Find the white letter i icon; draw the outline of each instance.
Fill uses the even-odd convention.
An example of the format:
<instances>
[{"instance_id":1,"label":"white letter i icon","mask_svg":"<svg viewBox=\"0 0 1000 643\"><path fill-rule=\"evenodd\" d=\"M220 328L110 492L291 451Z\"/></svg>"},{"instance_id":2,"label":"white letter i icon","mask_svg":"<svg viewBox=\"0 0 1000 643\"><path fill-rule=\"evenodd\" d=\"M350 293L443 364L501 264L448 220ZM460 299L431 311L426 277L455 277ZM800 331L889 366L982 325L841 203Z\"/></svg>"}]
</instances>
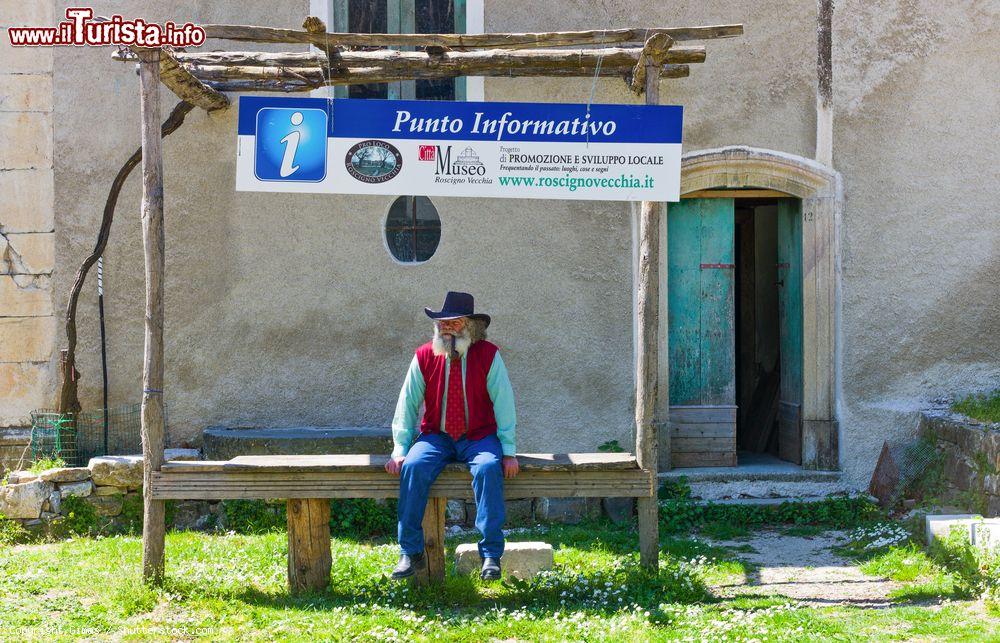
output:
<instances>
[{"instance_id":1,"label":"white letter i icon","mask_svg":"<svg viewBox=\"0 0 1000 643\"><path fill-rule=\"evenodd\" d=\"M280 176L283 178L290 175L299 169L298 165L292 166L301 136L301 132L297 130L291 130L280 142L286 144L280 169ZM292 126L298 126L302 124L303 120L303 116L301 112L294 112L290 118Z\"/></svg>"}]
</instances>

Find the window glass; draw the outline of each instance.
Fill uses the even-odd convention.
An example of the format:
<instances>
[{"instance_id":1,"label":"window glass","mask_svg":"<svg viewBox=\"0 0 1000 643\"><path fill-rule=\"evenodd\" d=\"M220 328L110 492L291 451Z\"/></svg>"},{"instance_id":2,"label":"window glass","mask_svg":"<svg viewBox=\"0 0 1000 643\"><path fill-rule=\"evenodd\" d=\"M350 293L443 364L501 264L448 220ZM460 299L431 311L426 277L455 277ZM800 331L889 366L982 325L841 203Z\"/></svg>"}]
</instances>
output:
<instances>
[{"instance_id":1,"label":"window glass","mask_svg":"<svg viewBox=\"0 0 1000 643\"><path fill-rule=\"evenodd\" d=\"M349 3L348 14L348 31L354 33L387 33L387 7L386 2L379 0L353 0ZM360 85L348 85L348 97L353 98L379 98L384 99L388 97L386 83L371 83ZM376 48L363 48L367 50Z\"/></svg>"},{"instance_id":2,"label":"window glass","mask_svg":"<svg viewBox=\"0 0 1000 643\"><path fill-rule=\"evenodd\" d=\"M404 263L421 263L431 258L435 252L440 241L441 225L437 210L429 198L422 196L400 196L393 202L386 217L385 228L385 241L390 252L397 261Z\"/></svg>"},{"instance_id":3,"label":"window glass","mask_svg":"<svg viewBox=\"0 0 1000 643\"><path fill-rule=\"evenodd\" d=\"M454 1L450 0L415 0L415 24L417 33L455 33ZM416 80L416 98L431 100L455 100L455 79L450 78L442 79Z\"/></svg>"}]
</instances>

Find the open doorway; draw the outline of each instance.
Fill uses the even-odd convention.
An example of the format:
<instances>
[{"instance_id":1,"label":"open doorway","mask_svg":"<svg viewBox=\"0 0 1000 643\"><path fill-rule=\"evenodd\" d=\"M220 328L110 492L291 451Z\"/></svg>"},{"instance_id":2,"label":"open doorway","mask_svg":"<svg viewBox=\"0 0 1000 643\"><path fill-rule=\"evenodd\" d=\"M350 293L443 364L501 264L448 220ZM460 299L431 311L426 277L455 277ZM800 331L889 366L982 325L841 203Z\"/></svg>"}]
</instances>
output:
<instances>
[{"instance_id":1,"label":"open doorway","mask_svg":"<svg viewBox=\"0 0 1000 643\"><path fill-rule=\"evenodd\" d=\"M802 464L803 335L802 220L801 200L768 190L705 190L668 208L668 242L667 279L671 464L675 467L735 466L779 460Z\"/></svg>"},{"instance_id":2,"label":"open doorway","mask_svg":"<svg viewBox=\"0 0 1000 643\"><path fill-rule=\"evenodd\" d=\"M737 413L736 441L741 462L759 461L764 454L801 465L802 316L801 263L801 205L797 199L766 199L736 199L734 205L735 380Z\"/></svg>"}]
</instances>

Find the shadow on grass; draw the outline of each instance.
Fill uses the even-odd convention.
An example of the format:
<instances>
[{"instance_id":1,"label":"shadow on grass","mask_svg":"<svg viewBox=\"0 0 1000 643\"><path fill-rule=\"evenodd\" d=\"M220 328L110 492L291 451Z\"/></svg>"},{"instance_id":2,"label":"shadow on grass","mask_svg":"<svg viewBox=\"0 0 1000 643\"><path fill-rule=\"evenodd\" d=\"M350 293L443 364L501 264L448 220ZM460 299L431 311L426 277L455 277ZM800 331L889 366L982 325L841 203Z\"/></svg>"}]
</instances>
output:
<instances>
[{"instance_id":1,"label":"shadow on grass","mask_svg":"<svg viewBox=\"0 0 1000 643\"><path fill-rule=\"evenodd\" d=\"M444 584L421 588L408 582L393 581L383 573L351 574L348 570L334 567L330 588L326 591L293 596L283 591L266 591L249 587L230 591L208 592L210 597L281 609L321 610L347 607L367 610L379 608L408 609L429 615L446 613L476 615L503 609L512 610L525 609L543 617L566 611L582 611L586 613L609 615L636 608L656 612L661 604L688 604L717 602L703 582L682 565L670 560L656 573L648 572L630 558L610 570L584 570L562 567L540 574L528 582L506 577L502 582L485 583L473 575L457 576L450 568ZM175 590L184 594L185 588L175 584ZM203 596L206 588L196 588Z\"/></svg>"}]
</instances>

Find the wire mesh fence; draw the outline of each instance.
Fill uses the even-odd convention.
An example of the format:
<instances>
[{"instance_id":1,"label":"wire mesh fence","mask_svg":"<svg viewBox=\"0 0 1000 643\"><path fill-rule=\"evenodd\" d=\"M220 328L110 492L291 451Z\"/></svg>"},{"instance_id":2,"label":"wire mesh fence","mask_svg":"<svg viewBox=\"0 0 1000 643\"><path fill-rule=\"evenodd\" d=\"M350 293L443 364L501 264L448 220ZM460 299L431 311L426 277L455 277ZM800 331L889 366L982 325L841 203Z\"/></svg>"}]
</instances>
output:
<instances>
[{"instance_id":1,"label":"wire mesh fence","mask_svg":"<svg viewBox=\"0 0 1000 643\"><path fill-rule=\"evenodd\" d=\"M141 404L129 404L110 408L85 411L75 414L61 414L53 410L36 410L31 413L32 426L30 444L32 459L36 461L45 458L60 458L69 466L86 466L91 457L106 455L142 454L141 437Z\"/></svg>"}]
</instances>

